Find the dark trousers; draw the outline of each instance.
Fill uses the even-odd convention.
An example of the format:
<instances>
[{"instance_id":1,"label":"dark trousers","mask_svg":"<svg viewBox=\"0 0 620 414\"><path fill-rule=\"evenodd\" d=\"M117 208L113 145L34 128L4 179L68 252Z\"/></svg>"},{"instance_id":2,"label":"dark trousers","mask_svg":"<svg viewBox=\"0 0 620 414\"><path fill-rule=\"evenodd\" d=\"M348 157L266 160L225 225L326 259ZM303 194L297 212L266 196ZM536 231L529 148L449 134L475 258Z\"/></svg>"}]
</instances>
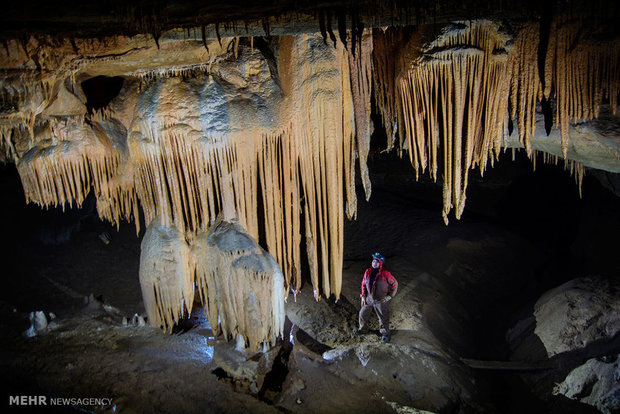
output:
<instances>
[{"instance_id":1,"label":"dark trousers","mask_svg":"<svg viewBox=\"0 0 620 414\"><path fill-rule=\"evenodd\" d=\"M364 332L368 330L367 323L370 317L373 308L379 319L380 327L380 334L389 336L390 333L389 328L389 307L387 303L375 302L372 304L367 304L362 307L359 313L359 329Z\"/></svg>"}]
</instances>

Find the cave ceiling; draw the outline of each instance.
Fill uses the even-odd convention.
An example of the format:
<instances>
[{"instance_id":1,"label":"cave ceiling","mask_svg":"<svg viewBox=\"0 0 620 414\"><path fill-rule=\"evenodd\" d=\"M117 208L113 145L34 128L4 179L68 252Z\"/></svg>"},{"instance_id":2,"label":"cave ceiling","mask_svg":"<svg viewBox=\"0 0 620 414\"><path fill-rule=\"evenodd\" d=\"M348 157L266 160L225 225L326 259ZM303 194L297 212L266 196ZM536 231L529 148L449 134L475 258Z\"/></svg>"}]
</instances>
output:
<instances>
[{"instance_id":1,"label":"cave ceiling","mask_svg":"<svg viewBox=\"0 0 620 414\"><path fill-rule=\"evenodd\" d=\"M474 0L421 2L276 1L272 2L118 1L30 1L5 5L0 20L0 159L16 164L28 201L44 206L80 205L91 191L96 197L99 216L117 225L122 220L134 221L139 232L140 219L180 231L189 242L220 218L235 220L255 239L264 234L267 249L283 270L286 291L300 289L302 262L307 259L314 296L340 295L343 245L343 219L356 216L355 176L359 173L367 200L372 190L366 163L373 127L369 117L374 107L387 133L387 148L409 158L417 175L426 174L443 184L444 222L463 213L470 170L486 170L506 148L521 148L534 160L563 163L579 183L588 167L620 173L620 124L616 115L620 88L618 25L618 5L605 2L492 2Z\"/></svg>"}]
</instances>

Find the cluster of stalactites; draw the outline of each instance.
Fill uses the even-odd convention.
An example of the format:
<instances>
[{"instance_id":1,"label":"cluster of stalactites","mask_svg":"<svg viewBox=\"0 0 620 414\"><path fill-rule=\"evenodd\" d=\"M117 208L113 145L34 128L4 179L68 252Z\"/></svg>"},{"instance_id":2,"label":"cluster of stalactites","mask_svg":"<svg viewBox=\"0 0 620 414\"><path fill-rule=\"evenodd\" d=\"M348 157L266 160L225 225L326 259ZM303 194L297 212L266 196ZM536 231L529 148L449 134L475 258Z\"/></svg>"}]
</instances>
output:
<instances>
[{"instance_id":1,"label":"cluster of stalactites","mask_svg":"<svg viewBox=\"0 0 620 414\"><path fill-rule=\"evenodd\" d=\"M592 119L598 116L603 99L608 99L613 113L617 112L617 98L620 87L619 54L616 41L594 44L586 40L578 43L582 21L558 18L551 27L545 62L545 78L544 89L539 76L538 58L540 28L537 23L523 26L510 47L496 24L486 21L474 21L451 25L430 44L422 45L423 30L414 34L404 50L396 51L392 40L404 37L403 33L390 28L387 32L375 31L374 43L374 81L378 107L389 134L393 134L397 124L402 147L407 149L417 175L427 167L435 180L439 160L443 159L444 208L443 217L447 224L447 215L454 206L457 219L463 213L468 171L478 165L483 173L488 161L498 154L508 127L509 114L515 119L520 139L530 157L533 153L530 141L535 132L537 104L545 97L556 101L556 125L561 131L563 155L566 159L569 142L569 123ZM565 164L581 185L584 169L578 162L570 161ZM388 135L388 149L394 140ZM508 114L508 102L512 111Z\"/></svg>"},{"instance_id":2,"label":"cluster of stalactites","mask_svg":"<svg viewBox=\"0 0 620 414\"><path fill-rule=\"evenodd\" d=\"M227 219L236 218L252 237L259 238L259 214L263 217L265 240L268 249L284 271L286 288L297 291L301 288L302 245L305 245L315 297L334 295L339 298L341 287L344 213L346 196L346 212L351 219L357 211L354 184L356 151L359 155L363 178L367 176L365 161L368 152L370 129L368 121L354 119L356 114L368 117L370 110L370 37L362 43L359 63L350 59L349 54L340 43L336 48L324 45L320 36L282 37L279 48L279 68L282 90L289 98L289 106L281 117L284 121L277 132L269 133L251 130L220 136L197 139L175 132L173 125L164 125L163 121L147 123L141 133L151 144L144 145L142 140L130 141L130 153L136 166L135 187L143 209L147 226L156 216L165 224L194 233L208 228L220 213ZM359 127L357 146L355 138L356 123ZM355 75L354 89L349 79Z\"/></svg>"},{"instance_id":3,"label":"cluster of stalactites","mask_svg":"<svg viewBox=\"0 0 620 414\"><path fill-rule=\"evenodd\" d=\"M140 234L140 223L138 199L135 189L133 166L133 162L121 161L117 170L106 182L106 186L101 186L98 191L96 187L97 211L99 216L119 228L122 220L135 222L136 234Z\"/></svg>"},{"instance_id":4,"label":"cluster of stalactites","mask_svg":"<svg viewBox=\"0 0 620 414\"><path fill-rule=\"evenodd\" d=\"M405 138L411 161L417 176L420 170L424 172L428 165L432 177L436 179L439 157L438 150L442 147L444 198L443 217L447 224L449 211L454 207L456 218L460 217L464 209L468 176L468 171L476 165L485 166L488 158L500 148L506 114L507 102L502 99L507 89L505 65L508 55L496 51L504 49L505 40L494 23L484 21L463 23L457 28L445 32L432 43L423 47L418 36L413 37L408 47L414 49L405 53L404 64L395 84L396 108L400 125L400 134Z\"/></svg>"},{"instance_id":5,"label":"cluster of stalactites","mask_svg":"<svg viewBox=\"0 0 620 414\"><path fill-rule=\"evenodd\" d=\"M617 113L618 97L620 90L620 52L616 39L583 39L581 30L584 23L581 18L567 17L559 17L552 23L545 63L545 79L544 96L548 99L554 96L556 103L556 125L561 130L562 152L566 159L569 143L569 126L571 122L587 121L598 117L604 99L608 99L611 111L614 115Z\"/></svg>"},{"instance_id":6,"label":"cluster of stalactites","mask_svg":"<svg viewBox=\"0 0 620 414\"><path fill-rule=\"evenodd\" d=\"M55 97L54 92L59 93L57 81L53 76L45 77L33 71L26 71L9 75L0 80L0 104L2 108L0 120L0 159L12 162L17 162L22 154L16 144L19 140L22 147L26 143L31 146L36 145L35 128L40 128L43 124L55 123L57 119L42 119L42 111L49 106L51 101ZM64 118L72 120L80 117L70 116Z\"/></svg>"},{"instance_id":7,"label":"cluster of stalactites","mask_svg":"<svg viewBox=\"0 0 620 414\"><path fill-rule=\"evenodd\" d=\"M373 66L372 71L375 100L374 101L378 111L382 118L383 123L387 136L387 149L390 150L394 147L394 143L397 133L397 101L395 97L397 78L400 69L403 65L402 61L403 57L401 53L402 45L405 41L404 29L390 27L385 30L375 29L373 32ZM401 140L400 147L402 148L403 144Z\"/></svg>"},{"instance_id":8,"label":"cluster of stalactites","mask_svg":"<svg viewBox=\"0 0 620 414\"><path fill-rule=\"evenodd\" d=\"M592 39L581 38L583 21L577 18L559 17L552 22L544 65L544 87L539 76L538 58L540 39L540 27L537 22L524 26L515 39L514 48L510 55L508 68L511 85L510 92L511 114L517 125L520 140L535 165L536 161L536 153L532 148L530 140L535 134L537 105L542 99L555 100L555 125L561 132L561 147L565 167L575 178L580 194L585 168L578 162L567 159L570 142L569 127L571 122L587 121L598 117L604 100L608 100L612 114L617 114L617 98L620 91L620 56L616 41L593 42ZM557 156L546 154L543 161L558 164Z\"/></svg>"},{"instance_id":9,"label":"cluster of stalactites","mask_svg":"<svg viewBox=\"0 0 620 414\"><path fill-rule=\"evenodd\" d=\"M79 207L93 187L96 197L109 192L108 185L110 178L117 174L120 155L103 136L99 136L87 125L80 120L71 119L66 123L48 129L50 135L32 148L17 160L17 166L24 189L27 202L33 202L45 207L59 205L63 207L75 204Z\"/></svg>"},{"instance_id":10,"label":"cluster of stalactites","mask_svg":"<svg viewBox=\"0 0 620 414\"><path fill-rule=\"evenodd\" d=\"M362 182L365 193L366 201L370 200L371 190L371 185L367 165L367 159L370 146L370 140L373 129L371 122L371 100L372 78L372 32L367 30L363 32L361 39L357 47L358 53L356 57L350 50L348 55L349 61L350 75L355 124L355 131L357 142L357 154ZM354 161L350 166L349 173L354 176ZM346 182L351 183L354 182L350 177ZM354 188L347 189L354 192Z\"/></svg>"},{"instance_id":11,"label":"cluster of stalactites","mask_svg":"<svg viewBox=\"0 0 620 414\"><path fill-rule=\"evenodd\" d=\"M164 226L159 219L154 219L148 227L142 242L139 276L145 309L151 326L170 332L179 321L191 314L195 305L194 297L198 295L212 327L217 334L223 333L228 340L242 334L249 348L257 350L264 344L274 345L277 338L282 336L284 324L284 283L281 270L271 255L264 251L237 223L217 220L209 230L199 232L188 239L176 226Z\"/></svg>"},{"instance_id":12,"label":"cluster of stalactites","mask_svg":"<svg viewBox=\"0 0 620 414\"><path fill-rule=\"evenodd\" d=\"M211 136L209 129L185 135L184 120L170 122L169 110L138 127L147 141L129 139L126 153L112 144L101 125L118 116L110 106L84 118L68 117L62 130L52 131L48 137L34 137L33 126L27 126L33 147L17 162L28 200L46 206L75 202L79 206L92 188L96 194L98 215L118 226L122 219L133 219L139 232L138 200L141 205L147 226L156 216L166 225L173 225L183 232L195 233L209 227L220 212L227 218L238 218L243 227L256 239L264 232L266 245L283 269L286 287L298 291L302 285L301 265L307 259L315 297L340 295L344 214L354 219L357 208L355 189L355 160L358 159L367 199L370 195L370 182L366 165L371 130L370 121L371 37L368 31L356 48L357 58L340 43L335 48L324 44L320 36L283 37L280 42L278 60L281 87L289 102L277 117L281 121L269 132L253 128ZM185 72L171 73L145 80L140 96L151 93L170 76L186 76ZM2 151L12 153L10 130L4 135ZM202 94L199 82L186 87L190 94ZM264 224L264 229L259 230L259 222Z\"/></svg>"},{"instance_id":13,"label":"cluster of stalactites","mask_svg":"<svg viewBox=\"0 0 620 414\"><path fill-rule=\"evenodd\" d=\"M178 77L181 77L185 79L190 79L198 77L203 77L209 73L212 65L209 63L203 63L171 68L166 68L138 70L131 75L138 80L138 91L142 91L150 85L162 79ZM238 46L238 40L233 43Z\"/></svg>"},{"instance_id":14,"label":"cluster of stalactites","mask_svg":"<svg viewBox=\"0 0 620 414\"><path fill-rule=\"evenodd\" d=\"M544 65L544 89L539 75L538 58L540 38L540 28L538 23L528 24L519 33L514 42L514 48L509 60L509 72L511 81L510 96L513 117L517 123L520 141L525 147L529 156L532 152L530 138L534 136L536 123L536 105L543 99L554 99L556 104L555 119L556 127L560 129L563 156L566 158L569 145L569 122L587 121L598 117L604 100L608 100L612 114L616 114L618 93L620 89L619 53L617 43L612 40L601 42L594 42L590 39L580 39L582 22L578 19L569 19L565 17L552 22Z\"/></svg>"},{"instance_id":15,"label":"cluster of stalactites","mask_svg":"<svg viewBox=\"0 0 620 414\"><path fill-rule=\"evenodd\" d=\"M530 157L533 151L530 140L534 136L536 125L536 105L542 98L542 87L539 76L538 55L540 28L538 24L529 24L522 29L515 39L513 50L509 57L508 66L510 81L510 96L511 116L516 122L520 142L524 147Z\"/></svg>"},{"instance_id":16,"label":"cluster of stalactites","mask_svg":"<svg viewBox=\"0 0 620 414\"><path fill-rule=\"evenodd\" d=\"M15 162L23 185L27 202L33 202L43 207L56 206L81 206L87 195L92 191L98 200L97 207L100 216L118 226L122 218L135 220L137 231L139 231L138 209L132 178L123 172L131 166L122 148L116 145L100 124L113 115L112 109L106 107L93 114L86 114L85 97L72 77L65 77L64 72L34 75L27 72L20 76L14 75L13 83L4 85L1 99L6 106L2 119L0 150L5 160Z\"/></svg>"},{"instance_id":17,"label":"cluster of stalactites","mask_svg":"<svg viewBox=\"0 0 620 414\"><path fill-rule=\"evenodd\" d=\"M34 137L35 145L22 155L14 158L24 190L26 201L35 203L43 207L59 206L63 208L75 205L79 208L92 190L97 202L98 215L118 227L121 220L134 220L137 234L140 229L139 208L133 180L133 163L127 159L127 154L112 144L108 135L95 122L85 123L82 117L69 117L61 121L49 121L37 131ZM16 133L17 128L12 128L11 134Z\"/></svg>"}]
</instances>

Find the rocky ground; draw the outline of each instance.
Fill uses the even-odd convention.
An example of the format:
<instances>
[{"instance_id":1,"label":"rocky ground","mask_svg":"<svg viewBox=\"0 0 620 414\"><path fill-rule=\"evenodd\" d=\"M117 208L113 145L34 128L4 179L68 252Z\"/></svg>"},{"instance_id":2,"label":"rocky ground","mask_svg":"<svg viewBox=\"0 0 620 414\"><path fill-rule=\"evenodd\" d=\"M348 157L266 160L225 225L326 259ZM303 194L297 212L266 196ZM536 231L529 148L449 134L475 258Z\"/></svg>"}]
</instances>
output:
<instances>
[{"instance_id":1,"label":"rocky ground","mask_svg":"<svg viewBox=\"0 0 620 414\"><path fill-rule=\"evenodd\" d=\"M170 336L144 325L133 315L144 315L138 279L140 240L130 224L117 231L89 217L80 216L74 229L51 212L41 219L36 207L17 208L23 200L7 198L2 216L15 218L5 229L4 286L0 298L4 406L12 411L71 412L302 412L317 413L380 412L588 412L605 409L600 403L607 397L617 369L618 346L615 340L618 294L603 298L611 289L592 290L604 303L590 307L595 314L574 315L570 327L592 327L593 316L605 329L591 328L588 338L607 337L603 348L588 347L588 355L570 339L559 344L543 338L554 337L551 329L567 312L539 321L549 303L560 309L557 292L575 291L581 284L557 287L577 277L619 274L616 260L608 256L607 236L619 227L618 200L597 189L597 182L587 182L585 201L522 182L507 183L501 176L490 173L483 179L474 177L464 218L445 227L440 214L441 188L427 182L413 184L405 163L379 157L371 164L373 195L369 203L361 201L357 219L345 228L345 259L342 296L315 301L308 284L286 303L287 322L283 341L268 352L247 355L214 335L203 316L195 314ZM390 344L381 343L376 320L368 335L355 336L361 276L375 250L386 255L386 266L399 280L399 292L391 303L392 338ZM112 399L102 406L78 404L50 407L19 407L9 404L9 395ZM39 310L57 315L46 328L27 338L30 312ZM529 209L548 198L556 199L563 209L557 215L539 207L538 214ZM19 183L10 180L12 171L5 166L2 190L19 194ZM573 351L566 360L545 352L547 342L558 352ZM524 192L539 201L515 205ZM61 239L59 229L70 230L71 236ZM108 245L99 236L104 232L111 234ZM572 188L566 176L560 185ZM551 227L548 232L539 227L542 222ZM543 293L554 287L556 295ZM566 308L580 307L573 301Z\"/></svg>"}]
</instances>

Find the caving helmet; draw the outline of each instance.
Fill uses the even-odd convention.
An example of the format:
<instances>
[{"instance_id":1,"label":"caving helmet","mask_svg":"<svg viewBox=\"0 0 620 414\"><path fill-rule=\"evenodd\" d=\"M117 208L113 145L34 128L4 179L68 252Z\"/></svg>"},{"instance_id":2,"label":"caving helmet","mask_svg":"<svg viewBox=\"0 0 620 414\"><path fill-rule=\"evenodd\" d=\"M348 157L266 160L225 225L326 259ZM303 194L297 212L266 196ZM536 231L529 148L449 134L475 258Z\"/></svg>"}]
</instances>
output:
<instances>
[{"instance_id":1,"label":"caving helmet","mask_svg":"<svg viewBox=\"0 0 620 414\"><path fill-rule=\"evenodd\" d=\"M384 256L377 252L372 255L373 260L374 259L375 259L379 260L382 264L386 261L385 260Z\"/></svg>"}]
</instances>

